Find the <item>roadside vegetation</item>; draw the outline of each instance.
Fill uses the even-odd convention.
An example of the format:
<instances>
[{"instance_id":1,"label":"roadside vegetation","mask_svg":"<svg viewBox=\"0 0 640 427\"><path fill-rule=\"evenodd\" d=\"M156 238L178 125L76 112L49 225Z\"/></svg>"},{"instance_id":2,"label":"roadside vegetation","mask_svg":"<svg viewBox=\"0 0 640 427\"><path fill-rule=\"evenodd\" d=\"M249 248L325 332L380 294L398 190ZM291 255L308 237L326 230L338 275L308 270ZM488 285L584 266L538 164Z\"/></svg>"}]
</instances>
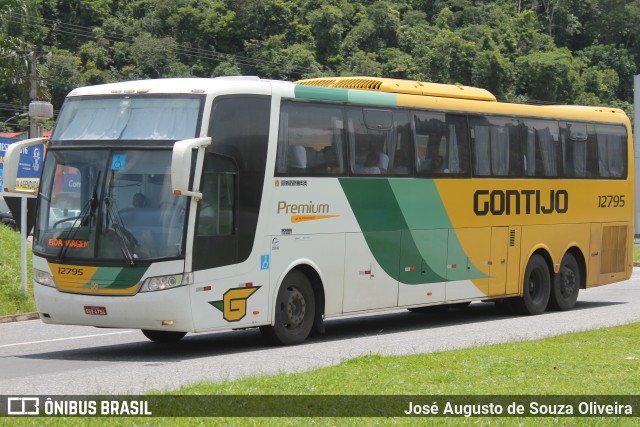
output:
<instances>
[{"instance_id":1,"label":"roadside vegetation","mask_svg":"<svg viewBox=\"0 0 640 427\"><path fill-rule=\"evenodd\" d=\"M408 356L391 356L369 355L345 361L335 366L302 373L248 378L220 383L203 383L167 393L173 395L257 395L256 400L261 395L460 395L637 395L640 388L640 348L637 344L637 338L640 334L640 322L613 328L564 335L535 341L514 343ZM330 426L394 425L407 426L417 425L546 426L637 426L637 418L587 417L564 418L544 417L498 418L391 418L183 418L38 418L45 425L85 425L98 426L131 425L145 426L172 425L183 426L206 425L257 425L262 426L307 425ZM31 425L30 419L11 419L13 425Z\"/></svg>"},{"instance_id":2,"label":"roadside vegetation","mask_svg":"<svg viewBox=\"0 0 640 427\"><path fill-rule=\"evenodd\" d=\"M10 315L35 311L35 305L33 296L32 279L31 250L28 245L27 254L28 258L27 263L27 296L23 295L21 287L20 248L20 234L5 226L0 226L0 316Z\"/></svg>"}]
</instances>

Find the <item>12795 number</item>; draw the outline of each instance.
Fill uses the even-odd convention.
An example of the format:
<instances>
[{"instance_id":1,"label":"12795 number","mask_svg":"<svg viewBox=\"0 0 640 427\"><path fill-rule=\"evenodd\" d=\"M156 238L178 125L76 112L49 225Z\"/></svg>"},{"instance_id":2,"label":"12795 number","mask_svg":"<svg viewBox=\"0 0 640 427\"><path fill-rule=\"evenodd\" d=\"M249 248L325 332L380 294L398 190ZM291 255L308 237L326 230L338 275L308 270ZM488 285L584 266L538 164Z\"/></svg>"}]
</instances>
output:
<instances>
[{"instance_id":1,"label":"12795 number","mask_svg":"<svg viewBox=\"0 0 640 427\"><path fill-rule=\"evenodd\" d=\"M598 195L598 208L608 208L612 207L614 208L621 207L625 207L625 195Z\"/></svg>"}]
</instances>

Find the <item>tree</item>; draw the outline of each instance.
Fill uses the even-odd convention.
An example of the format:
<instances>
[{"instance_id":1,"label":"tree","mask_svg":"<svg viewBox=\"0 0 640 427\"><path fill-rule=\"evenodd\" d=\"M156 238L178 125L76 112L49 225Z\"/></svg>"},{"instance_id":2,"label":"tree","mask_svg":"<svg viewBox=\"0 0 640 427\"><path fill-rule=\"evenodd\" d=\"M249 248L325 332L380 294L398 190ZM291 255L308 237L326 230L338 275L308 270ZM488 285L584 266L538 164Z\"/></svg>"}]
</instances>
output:
<instances>
[{"instance_id":1,"label":"tree","mask_svg":"<svg viewBox=\"0 0 640 427\"><path fill-rule=\"evenodd\" d=\"M48 58L42 74L47 80L47 84L52 104L54 105L54 109L58 110L61 106L66 96L71 90L84 84L83 77L80 70L81 62L79 58L74 56L67 52L62 51L58 51Z\"/></svg>"},{"instance_id":2,"label":"tree","mask_svg":"<svg viewBox=\"0 0 640 427\"><path fill-rule=\"evenodd\" d=\"M27 2L23 0L5 0L0 2L0 103L7 105L0 109L0 118L4 118L3 122L17 113L22 112L20 105L26 106L29 98L30 84L28 77L30 64L27 53L34 48L26 41L25 33L32 11Z\"/></svg>"},{"instance_id":3,"label":"tree","mask_svg":"<svg viewBox=\"0 0 640 427\"><path fill-rule=\"evenodd\" d=\"M169 77L181 74L186 70L176 67L176 58L177 44L172 37L155 38L145 32L135 39L131 47L131 54L141 74L139 78L149 77L154 78ZM183 77L187 77L190 73L187 72Z\"/></svg>"},{"instance_id":4,"label":"tree","mask_svg":"<svg viewBox=\"0 0 640 427\"><path fill-rule=\"evenodd\" d=\"M581 51L576 53L587 65L602 71L612 70L616 74L618 82L611 95L606 99L611 100L617 99L629 102L633 102L633 91L634 77L637 72L637 67L633 57L629 51L621 46L596 44L588 47Z\"/></svg>"},{"instance_id":5,"label":"tree","mask_svg":"<svg viewBox=\"0 0 640 427\"><path fill-rule=\"evenodd\" d=\"M549 52L533 52L517 60L516 66L519 77L518 82L519 92L536 101L556 103L572 103L576 96L580 91L579 61L575 61L568 49L564 48L559 48Z\"/></svg>"}]
</instances>

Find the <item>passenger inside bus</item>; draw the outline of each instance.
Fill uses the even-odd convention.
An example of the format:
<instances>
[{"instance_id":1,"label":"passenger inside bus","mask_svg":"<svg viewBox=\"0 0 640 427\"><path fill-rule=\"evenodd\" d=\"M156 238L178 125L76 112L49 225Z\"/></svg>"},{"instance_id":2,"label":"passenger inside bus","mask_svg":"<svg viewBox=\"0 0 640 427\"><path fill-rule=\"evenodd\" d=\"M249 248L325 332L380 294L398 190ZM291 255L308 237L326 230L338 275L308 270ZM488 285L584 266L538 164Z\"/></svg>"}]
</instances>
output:
<instances>
[{"instance_id":1,"label":"passenger inside bus","mask_svg":"<svg viewBox=\"0 0 640 427\"><path fill-rule=\"evenodd\" d=\"M147 206L147 201L145 196L141 193L137 193L133 195L132 202L132 206L135 208L143 208Z\"/></svg>"},{"instance_id":2,"label":"passenger inside bus","mask_svg":"<svg viewBox=\"0 0 640 427\"><path fill-rule=\"evenodd\" d=\"M379 156L377 152L370 151L367 155L364 162L363 166L356 166L354 172L360 174L380 174L381 172L379 165Z\"/></svg>"},{"instance_id":3,"label":"passenger inside bus","mask_svg":"<svg viewBox=\"0 0 640 427\"><path fill-rule=\"evenodd\" d=\"M292 173L302 173L306 171L307 161L307 154L304 146L300 145L294 145L289 147L288 155L287 160L287 172Z\"/></svg>"},{"instance_id":4,"label":"passenger inside bus","mask_svg":"<svg viewBox=\"0 0 640 427\"><path fill-rule=\"evenodd\" d=\"M389 157L384 153L379 153L378 157L379 157L378 163L378 167L380 171L381 174L386 174L388 169L389 159Z\"/></svg>"},{"instance_id":5,"label":"passenger inside bus","mask_svg":"<svg viewBox=\"0 0 640 427\"><path fill-rule=\"evenodd\" d=\"M333 146L325 146L321 151L322 157L324 161L323 170L320 170L321 173L334 174L340 173L341 169L339 160L335 150Z\"/></svg>"},{"instance_id":6,"label":"passenger inside bus","mask_svg":"<svg viewBox=\"0 0 640 427\"><path fill-rule=\"evenodd\" d=\"M440 173L444 172L443 165L444 164L442 156L441 156L437 154L432 157L431 156L430 162L429 171L435 173Z\"/></svg>"},{"instance_id":7,"label":"passenger inside bus","mask_svg":"<svg viewBox=\"0 0 640 427\"><path fill-rule=\"evenodd\" d=\"M409 162L407 152L404 150L396 150L393 162L394 164L393 169L393 173L397 175L407 175L409 172Z\"/></svg>"}]
</instances>

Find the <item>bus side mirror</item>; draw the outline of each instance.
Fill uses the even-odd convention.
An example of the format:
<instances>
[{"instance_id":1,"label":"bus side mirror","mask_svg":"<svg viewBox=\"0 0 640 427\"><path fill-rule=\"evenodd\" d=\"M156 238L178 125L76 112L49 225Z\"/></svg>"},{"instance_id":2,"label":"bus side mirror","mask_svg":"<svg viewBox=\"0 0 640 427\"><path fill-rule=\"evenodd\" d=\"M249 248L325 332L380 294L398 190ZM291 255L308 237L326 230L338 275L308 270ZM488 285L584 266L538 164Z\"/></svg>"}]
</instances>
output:
<instances>
[{"instance_id":1,"label":"bus side mirror","mask_svg":"<svg viewBox=\"0 0 640 427\"><path fill-rule=\"evenodd\" d=\"M174 195L194 196L198 198L203 197L199 191L199 177L201 173L203 165L205 148L211 144L211 137L204 137L178 141L174 145L172 153L171 176L171 180L172 190ZM196 162L193 189L189 189L189 184L191 175L192 155L194 147L198 149L198 153Z\"/></svg>"},{"instance_id":2,"label":"bus side mirror","mask_svg":"<svg viewBox=\"0 0 640 427\"><path fill-rule=\"evenodd\" d=\"M3 162L3 188L4 192L36 193L38 189L31 189L19 188L17 184L20 161L20 153L28 147L45 143L49 138L35 138L16 142L9 145L6 151Z\"/></svg>"}]
</instances>

